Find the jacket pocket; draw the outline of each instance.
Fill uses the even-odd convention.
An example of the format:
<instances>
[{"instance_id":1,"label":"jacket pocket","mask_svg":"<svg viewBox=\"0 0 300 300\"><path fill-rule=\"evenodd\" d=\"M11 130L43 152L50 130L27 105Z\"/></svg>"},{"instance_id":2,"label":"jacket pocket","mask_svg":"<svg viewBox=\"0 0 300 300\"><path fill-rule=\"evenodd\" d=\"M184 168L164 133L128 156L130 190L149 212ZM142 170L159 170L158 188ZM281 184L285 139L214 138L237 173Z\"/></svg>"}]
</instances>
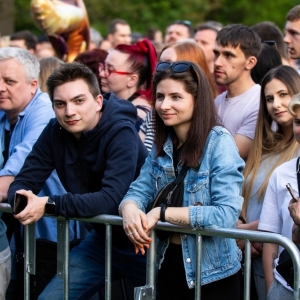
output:
<instances>
[{"instance_id":1,"label":"jacket pocket","mask_svg":"<svg viewBox=\"0 0 300 300\"><path fill-rule=\"evenodd\" d=\"M188 195L189 201L189 205L195 205L197 201L200 205L208 205L209 198L208 195L208 189L209 173L207 172L197 173L197 177L188 180L186 184L186 188Z\"/></svg>"},{"instance_id":2,"label":"jacket pocket","mask_svg":"<svg viewBox=\"0 0 300 300\"><path fill-rule=\"evenodd\" d=\"M156 186L156 191L159 191L163 186L162 181L163 169L159 165L154 163L153 165L152 163L150 170L151 178L154 183L155 188Z\"/></svg>"}]
</instances>

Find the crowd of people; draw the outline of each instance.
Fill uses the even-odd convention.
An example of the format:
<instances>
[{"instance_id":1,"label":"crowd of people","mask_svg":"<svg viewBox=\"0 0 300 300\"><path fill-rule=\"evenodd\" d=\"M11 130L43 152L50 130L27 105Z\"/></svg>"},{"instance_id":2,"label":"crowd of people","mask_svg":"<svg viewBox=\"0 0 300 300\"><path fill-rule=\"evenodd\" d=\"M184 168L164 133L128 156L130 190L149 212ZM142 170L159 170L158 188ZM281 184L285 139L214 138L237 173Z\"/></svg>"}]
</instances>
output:
<instances>
[{"instance_id":1,"label":"crowd of people","mask_svg":"<svg viewBox=\"0 0 300 300\"><path fill-rule=\"evenodd\" d=\"M151 243L150 232L159 221L196 229L233 228L280 233L296 243L300 241L300 201L292 200L285 184L290 183L297 197L300 147L300 79L297 62L300 58L300 4L287 13L284 33L273 23L265 21L249 27L242 24L223 25L210 20L194 28L188 20L173 21L166 29L164 40L162 31L153 28L143 37L136 38L126 20L116 19L109 24L106 40L94 28L90 28L90 46L70 63L57 54L47 35L38 38L27 30L11 34L9 45L0 49L0 201L13 205L17 194L27 200L25 208L13 214L0 213L0 299L23 299L24 255L23 233L25 225L36 223L37 259L49 259L49 253L42 256L44 249L57 244L56 218L43 218L44 215L69 218L88 218L102 214L121 215L124 227L113 226L112 245L112 281L127 278L134 287L146 285L146 255ZM105 225L71 220L70 236L69 299L91 299L105 284ZM201 275L201 299L241 299L243 292L242 266L244 241L218 237L203 237ZM157 257L157 299L194 299L196 280L196 239L194 235L173 233L158 236ZM293 289L276 269L282 248L274 244L251 242L251 300L293 299ZM53 270L42 284L36 277L31 299L64 299L64 282ZM163 200L161 205L155 206L157 200ZM169 197L161 199L166 190Z\"/></svg>"}]
</instances>

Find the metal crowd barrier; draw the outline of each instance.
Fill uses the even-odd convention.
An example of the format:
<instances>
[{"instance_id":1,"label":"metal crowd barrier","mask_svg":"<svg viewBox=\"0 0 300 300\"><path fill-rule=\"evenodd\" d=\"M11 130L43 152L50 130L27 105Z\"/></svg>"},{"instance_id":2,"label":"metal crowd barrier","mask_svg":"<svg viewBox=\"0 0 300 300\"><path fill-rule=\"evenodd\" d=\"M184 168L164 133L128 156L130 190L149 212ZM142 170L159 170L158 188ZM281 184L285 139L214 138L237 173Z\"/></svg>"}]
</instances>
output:
<instances>
[{"instance_id":1,"label":"metal crowd barrier","mask_svg":"<svg viewBox=\"0 0 300 300\"><path fill-rule=\"evenodd\" d=\"M202 246L202 236L218 236L236 239L241 239L245 240L244 298L244 300L250 300L250 282L251 260L251 241L255 241L278 244L287 249L292 259L294 266L294 300L300 300L300 260L299 251L292 241L282 235L271 233L246 230L232 229L225 229L221 228L201 230L192 230L187 227L182 227L159 222L156 228L162 230L190 234L194 234L197 240L196 255L196 273L195 300L201 300L201 268ZM57 265L57 275L64 279L64 299L68 299L69 275L69 220L59 217L57 219L58 242ZM145 286L135 288L134 295L134 300L154 300L156 293L156 246L155 231L151 232L152 241L149 249L147 253L147 261L146 282ZM100 215L95 217L81 219L71 218L77 220L91 222L106 224L106 261L105 300L111 300L111 269L112 225L122 226L122 218L110 215ZM36 254L35 233L35 224L25 226L25 276L24 299L30 300L30 274L35 274L35 258ZM7 212L11 212L11 207L7 204L0 203L0 211Z\"/></svg>"}]
</instances>

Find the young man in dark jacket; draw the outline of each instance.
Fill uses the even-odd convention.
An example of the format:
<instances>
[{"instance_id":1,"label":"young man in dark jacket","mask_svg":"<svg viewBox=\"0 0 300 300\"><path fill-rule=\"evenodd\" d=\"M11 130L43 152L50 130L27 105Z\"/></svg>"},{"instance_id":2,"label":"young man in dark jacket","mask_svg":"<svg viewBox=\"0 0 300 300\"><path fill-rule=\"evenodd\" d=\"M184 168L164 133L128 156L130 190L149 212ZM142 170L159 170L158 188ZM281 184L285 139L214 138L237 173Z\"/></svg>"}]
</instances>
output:
<instances>
[{"instance_id":1,"label":"young man in dark jacket","mask_svg":"<svg viewBox=\"0 0 300 300\"><path fill-rule=\"evenodd\" d=\"M25 209L15 216L24 225L38 221L45 213L57 216L84 218L104 214L118 215L118 207L130 184L137 176L147 154L146 149L139 138L134 126L136 119L136 109L131 103L119 99L113 94L107 94L104 99L100 93L96 77L86 66L76 63L68 63L53 72L47 82L48 90L57 119L52 119L43 131L26 160L23 167L9 188L8 200L12 204L15 192L27 197L28 203ZM105 284L105 226L94 223L94 228L79 245L70 252L70 268L69 299L87 299ZM121 227L113 229L112 271L112 280L122 277L129 277L135 286L145 285L145 258L134 254L134 250ZM68 194L62 195L51 195L44 197L36 196L46 180L55 169ZM38 299L63 299L63 280L55 276Z\"/></svg>"}]
</instances>

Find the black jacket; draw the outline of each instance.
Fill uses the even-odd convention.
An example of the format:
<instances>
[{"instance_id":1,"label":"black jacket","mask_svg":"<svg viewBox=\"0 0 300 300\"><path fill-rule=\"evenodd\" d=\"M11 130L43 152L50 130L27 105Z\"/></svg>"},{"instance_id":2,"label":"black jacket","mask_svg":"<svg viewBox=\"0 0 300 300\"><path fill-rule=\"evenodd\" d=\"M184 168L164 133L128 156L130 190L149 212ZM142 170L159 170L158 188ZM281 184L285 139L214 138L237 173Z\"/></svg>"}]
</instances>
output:
<instances>
[{"instance_id":1,"label":"black jacket","mask_svg":"<svg viewBox=\"0 0 300 300\"><path fill-rule=\"evenodd\" d=\"M118 215L118 206L128 189L130 184L138 175L148 153L137 133L134 126L136 119L136 108L127 101L118 99L113 93L104 95L110 99L104 101L102 117L95 128L82 134L79 140L73 135L60 126L56 119L51 119L33 147L22 168L9 188L8 199L12 205L15 192L20 189L31 190L36 194L40 191L44 183L54 169L56 170L59 178L68 193L63 195L50 195L56 204L56 215L67 217L90 217L102 214ZM94 223L95 229L104 233L102 225ZM120 233L124 230L116 230Z\"/></svg>"}]
</instances>

